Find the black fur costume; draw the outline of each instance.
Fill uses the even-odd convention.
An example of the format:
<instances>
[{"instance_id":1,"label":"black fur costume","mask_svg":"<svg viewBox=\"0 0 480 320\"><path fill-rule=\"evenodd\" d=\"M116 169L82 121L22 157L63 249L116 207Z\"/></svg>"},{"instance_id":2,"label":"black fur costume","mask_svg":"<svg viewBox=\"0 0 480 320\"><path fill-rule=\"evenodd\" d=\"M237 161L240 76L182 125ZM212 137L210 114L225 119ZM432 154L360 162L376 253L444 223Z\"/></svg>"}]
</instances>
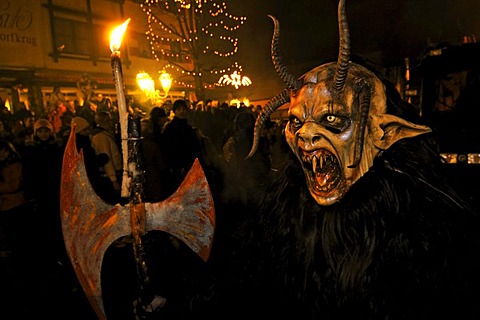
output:
<instances>
[{"instance_id":1,"label":"black fur costume","mask_svg":"<svg viewBox=\"0 0 480 320\"><path fill-rule=\"evenodd\" d=\"M272 311L280 316L293 306L297 319L438 319L443 317L453 319L478 319L478 261L479 246L475 235L478 225L473 214L432 169L438 160L428 141L402 141L381 156L370 171L354 185L347 196L336 205L321 207L313 200L305 186L303 174L296 166L297 160L293 159L276 185L275 193L271 193L257 224L252 226L252 242L258 259L250 266L256 270L258 279L272 281L265 284L268 289L261 295L277 293L281 296L270 299Z\"/></svg>"},{"instance_id":2,"label":"black fur costume","mask_svg":"<svg viewBox=\"0 0 480 320\"><path fill-rule=\"evenodd\" d=\"M259 214L253 215L252 223L244 229L251 234L251 243L244 258L250 268L247 274L253 274L259 286L254 290L260 299L258 304L269 318L286 318L291 314L298 319L480 319L478 280L480 247L477 216L440 175L442 164L431 133L414 138L401 140L380 155L370 170L356 183L342 200L332 206L320 206L312 198L306 186L304 176L296 158L290 153L285 170L277 175L272 186L268 188ZM413 106L405 103L391 84L385 81L388 98L388 112L418 123Z\"/></svg>"}]
</instances>

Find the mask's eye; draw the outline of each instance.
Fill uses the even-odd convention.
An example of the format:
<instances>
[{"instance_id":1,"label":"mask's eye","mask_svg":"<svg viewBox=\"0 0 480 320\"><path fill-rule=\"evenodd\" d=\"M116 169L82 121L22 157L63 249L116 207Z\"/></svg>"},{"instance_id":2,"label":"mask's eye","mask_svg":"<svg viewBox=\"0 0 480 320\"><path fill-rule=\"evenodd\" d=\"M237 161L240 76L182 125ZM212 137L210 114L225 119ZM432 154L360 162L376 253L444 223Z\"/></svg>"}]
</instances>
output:
<instances>
[{"instance_id":1,"label":"mask's eye","mask_svg":"<svg viewBox=\"0 0 480 320\"><path fill-rule=\"evenodd\" d=\"M327 115L325 118L326 121L330 123L334 123L334 122L336 119L337 118L333 115Z\"/></svg>"},{"instance_id":2,"label":"mask's eye","mask_svg":"<svg viewBox=\"0 0 480 320\"><path fill-rule=\"evenodd\" d=\"M350 124L350 119L346 117L337 115L327 114L322 118L321 123L326 129L336 134L340 133L346 129Z\"/></svg>"},{"instance_id":3,"label":"mask's eye","mask_svg":"<svg viewBox=\"0 0 480 320\"><path fill-rule=\"evenodd\" d=\"M302 122L298 118L294 116L290 116L289 123L290 121L290 126L294 132L295 131L297 130L302 126Z\"/></svg>"}]
</instances>

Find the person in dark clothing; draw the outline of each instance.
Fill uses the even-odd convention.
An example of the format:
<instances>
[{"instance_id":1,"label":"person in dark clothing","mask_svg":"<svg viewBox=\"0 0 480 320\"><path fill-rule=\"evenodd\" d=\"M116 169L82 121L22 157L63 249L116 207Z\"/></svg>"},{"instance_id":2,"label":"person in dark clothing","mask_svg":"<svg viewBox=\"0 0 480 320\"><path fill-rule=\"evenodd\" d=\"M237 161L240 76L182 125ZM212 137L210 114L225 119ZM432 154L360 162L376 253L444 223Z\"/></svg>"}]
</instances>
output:
<instances>
[{"instance_id":1,"label":"person in dark clothing","mask_svg":"<svg viewBox=\"0 0 480 320\"><path fill-rule=\"evenodd\" d=\"M23 211L25 207L26 201L24 193L23 172L23 160L20 154L15 148L12 143L5 139L0 139L0 258L9 258L13 254L17 254L16 250L22 246L17 245L23 241L23 237L20 234L20 228Z\"/></svg>"},{"instance_id":2,"label":"person in dark clothing","mask_svg":"<svg viewBox=\"0 0 480 320\"><path fill-rule=\"evenodd\" d=\"M165 199L168 194L168 187L171 183L171 175L165 163L164 157L161 151L160 146L157 142L154 130L155 126L155 121L151 118L149 119L143 119L141 123L142 137L142 156L143 169L145 173L144 188L144 201L153 203Z\"/></svg>"},{"instance_id":3,"label":"person in dark clothing","mask_svg":"<svg viewBox=\"0 0 480 320\"><path fill-rule=\"evenodd\" d=\"M153 107L149 114L149 121L150 121L152 125L153 135L154 140L160 145L161 135L165 126L169 119L164 107Z\"/></svg>"},{"instance_id":4,"label":"person in dark clothing","mask_svg":"<svg viewBox=\"0 0 480 320\"><path fill-rule=\"evenodd\" d=\"M42 245L45 237L45 230L39 230L38 220L42 218L35 209L26 199L24 191L23 162L22 156L10 141L0 138L0 261L1 265L0 282L0 295L2 303L1 315L2 319L30 319L34 316L28 312L39 307L43 301L37 298L37 286L39 275L45 276L42 257L42 252L50 250ZM36 297L25 303L25 297L27 293Z\"/></svg>"},{"instance_id":5,"label":"person in dark clothing","mask_svg":"<svg viewBox=\"0 0 480 320\"><path fill-rule=\"evenodd\" d=\"M59 202L60 186L63 151L55 139L52 124L46 119L40 119L35 122L34 127L33 143L26 146L22 152L24 163L24 167L25 195L27 200L34 201L37 205L38 209L41 213L41 218L37 219L44 234L43 238L46 242L45 251L43 256L53 262L66 259L61 228L60 213Z\"/></svg>"},{"instance_id":6,"label":"person in dark clothing","mask_svg":"<svg viewBox=\"0 0 480 320\"><path fill-rule=\"evenodd\" d=\"M179 99L174 102L173 107L174 118L165 126L161 140L161 150L168 168L170 168L173 178L172 192L177 189L193 164L194 160L200 157L200 143L194 130L187 120L188 106L186 101Z\"/></svg>"}]
</instances>

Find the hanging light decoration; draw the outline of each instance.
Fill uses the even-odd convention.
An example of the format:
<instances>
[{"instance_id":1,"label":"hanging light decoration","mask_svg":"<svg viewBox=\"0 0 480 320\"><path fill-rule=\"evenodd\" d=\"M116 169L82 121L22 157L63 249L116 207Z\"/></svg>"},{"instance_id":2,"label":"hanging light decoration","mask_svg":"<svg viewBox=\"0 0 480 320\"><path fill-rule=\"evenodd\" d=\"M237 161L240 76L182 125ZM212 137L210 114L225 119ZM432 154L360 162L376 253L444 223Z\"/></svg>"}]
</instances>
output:
<instances>
[{"instance_id":1,"label":"hanging light decoration","mask_svg":"<svg viewBox=\"0 0 480 320\"><path fill-rule=\"evenodd\" d=\"M246 16L237 16L228 12L226 2L219 3L215 0L174 0L170 1L144 0L140 5L147 18L147 24L145 33L153 58L158 61L168 61L164 68L168 71L181 76L184 80L186 76L199 78L204 88L213 88L218 83L204 84L212 80L207 75L217 76L237 70L241 73L242 67L234 57L238 52L239 39L236 32L246 21ZM226 65L220 70L215 67L208 67L202 70L202 65L209 65L218 58L228 58L223 62L215 65ZM174 80L175 84L195 88L195 84L187 84ZM177 17L174 23L168 17Z\"/></svg>"},{"instance_id":2,"label":"hanging light decoration","mask_svg":"<svg viewBox=\"0 0 480 320\"><path fill-rule=\"evenodd\" d=\"M224 75L218 80L218 84L221 85L233 85L237 90L239 86L249 86L252 82L249 78L245 76L241 76L236 70L232 74L228 75Z\"/></svg>"}]
</instances>

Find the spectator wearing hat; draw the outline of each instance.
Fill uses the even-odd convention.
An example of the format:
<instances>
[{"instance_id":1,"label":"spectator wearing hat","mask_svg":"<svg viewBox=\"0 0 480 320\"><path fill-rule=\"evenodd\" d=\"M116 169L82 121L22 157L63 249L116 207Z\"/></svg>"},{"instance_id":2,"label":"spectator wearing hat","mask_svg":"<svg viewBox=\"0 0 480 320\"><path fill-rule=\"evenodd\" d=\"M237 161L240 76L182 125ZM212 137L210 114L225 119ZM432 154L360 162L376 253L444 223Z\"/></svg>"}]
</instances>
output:
<instances>
[{"instance_id":1,"label":"spectator wearing hat","mask_svg":"<svg viewBox=\"0 0 480 320\"><path fill-rule=\"evenodd\" d=\"M34 124L33 143L25 147L22 153L24 162L25 195L27 199L36 203L38 209L42 214L38 222L38 226L46 235L41 239L45 241L45 251L43 256L46 260L45 263L56 263L56 261L66 259L66 254L64 246L61 228L60 213L60 194L61 174L63 154L63 149L57 142L55 138L52 125L48 119L38 119Z\"/></svg>"},{"instance_id":2,"label":"spectator wearing hat","mask_svg":"<svg viewBox=\"0 0 480 320\"><path fill-rule=\"evenodd\" d=\"M35 142L44 143L50 143L55 140L54 137L53 127L49 120L45 119L39 119L34 122L34 137L33 137Z\"/></svg>"},{"instance_id":3,"label":"spectator wearing hat","mask_svg":"<svg viewBox=\"0 0 480 320\"><path fill-rule=\"evenodd\" d=\"M72 118L70 127L75 129L75 133L78 134L89 137L92 128L90 124L85 118L77 116Z\"/></svg>"}]
</instances>

